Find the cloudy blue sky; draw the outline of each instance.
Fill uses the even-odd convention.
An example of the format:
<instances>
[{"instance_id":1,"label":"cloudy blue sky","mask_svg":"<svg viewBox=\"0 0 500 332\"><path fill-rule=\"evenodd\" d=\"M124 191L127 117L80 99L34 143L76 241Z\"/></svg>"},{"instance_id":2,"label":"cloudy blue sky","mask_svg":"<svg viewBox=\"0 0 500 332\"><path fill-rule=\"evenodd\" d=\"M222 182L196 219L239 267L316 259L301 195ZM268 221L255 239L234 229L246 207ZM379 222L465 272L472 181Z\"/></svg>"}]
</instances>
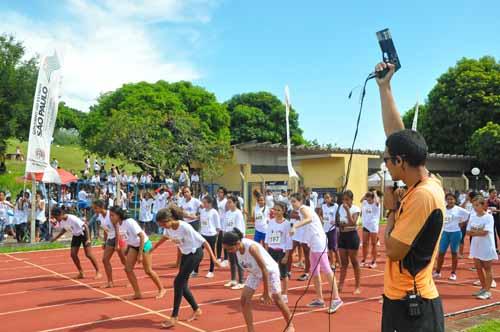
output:
<instances>
[{"instance_id":1,"label":"cloudy blue sky","mask_svg":"<svg viewBox=\"0 0 500 332\"><path fill-rule=\"evenodd\" d=\"M100 93L112 90L127 82L166 80L191 80L215 93L221 102L237 93L266 90L282 98L284 85L289 84L293 104L300 114L300 123L307 139L316 139L320 142L349 146L352 139L358 105L358 98L346 99L350 90L360 84L381 56L374 32L386 27L390 27L403 66L394 79L394 91L401 113L411 107L417 99L424 100L440 74L462 57L500 56L500 0L471 1L459 0L384 1L356 0L350 1L176 0L31 0L0 2L0 32L13 34L24 42L30 54L43 53L56 45L64 55L63 100L73 107L86 110ZM384 141L377 90L372 81L368 87L360 134L357 146L361 148L381 148Z\"/></svg>"}]
</instances>

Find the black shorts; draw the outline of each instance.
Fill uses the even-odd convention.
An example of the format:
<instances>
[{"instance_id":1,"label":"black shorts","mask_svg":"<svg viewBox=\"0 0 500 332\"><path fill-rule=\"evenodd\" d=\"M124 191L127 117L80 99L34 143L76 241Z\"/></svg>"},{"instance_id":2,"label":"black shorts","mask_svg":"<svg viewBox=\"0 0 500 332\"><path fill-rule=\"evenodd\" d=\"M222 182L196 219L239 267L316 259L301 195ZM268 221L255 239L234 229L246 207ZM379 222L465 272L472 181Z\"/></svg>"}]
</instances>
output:
<instances>
[{"instance_id":1,"label":"black shorts","mask_svg":"<svg viewBox=\"0 0 500 332\"><path fill-rule=\"evenodd\" d=\"M429 299L423 299L421 307L422 315L416 319L408 316L407 305L405 301L401 300L391 300L384 296L382 315L382 332L444 332L444 314L442 304L440 297L431 300Z\"/></svg>"},{"instance_id":2,"label":"black shorts","mask_svg":"<svg viewBox=\"0 0 500 332\"><path fill-rule=\"evenodd\" d=\"M347 232L340 232L338 247L339 249L354 250L358 250L360 245L360 241L359 236L357 231L351 231Z\"/></svg>"},{"instance_id":3,"label":"black shorts","mask_svg":"<svg viewBox=\"0 0 500 332\"><path fill-rule=\"evenodd\" d=\"M269 247L268 251L271 257L278 263L280 272L280 278L283 279L287 277L288 275L288 268L287 264L282 264L281 262L284 257L285 257L286 253L285 251L277 250L270 248Z\"/></svg>"},{"instance_id":4,"label":"black shorts","mask_svg":"<svg viewBox=\"0 0 500 332\"><path fill-rule=\"evenodd\" d=\"M116 238L112 238L114 239L107 239L105 245L106 247L110 247L115 248L116 242Z\"/></svg>"},{"instance_id":5,"label":"black shorts","mask_svg":"<svg viewBox=\"0 0 500 332\"><path fill-rule=\"evenodd\" d=\"M75 247L79 248L83 243L83 247L89 247L91 246L91 242L87 243L88 239L88 236L85 231L84 231L82 235L76 236L73 235L71 242L71 248Z\"/></svg>"}]
</instances>

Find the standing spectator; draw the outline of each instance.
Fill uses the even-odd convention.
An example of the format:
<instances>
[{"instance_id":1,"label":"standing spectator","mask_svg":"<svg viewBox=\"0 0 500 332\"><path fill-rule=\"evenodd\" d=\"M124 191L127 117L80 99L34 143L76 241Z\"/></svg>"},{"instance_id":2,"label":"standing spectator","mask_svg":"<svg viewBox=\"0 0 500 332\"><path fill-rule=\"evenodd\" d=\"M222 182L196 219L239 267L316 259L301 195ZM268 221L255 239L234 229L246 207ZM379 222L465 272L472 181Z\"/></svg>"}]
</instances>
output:
<instances>
[{"instance_id":1,"label":"standing spectator","mask_svg":"<svg viewBox=\"0 0 500 332\"><path fill-rule=\"evenodd\" d=\"M28 192L21 192L17 200L14 212L14 215L16 227L16 238L19 243L24 241L25 235L27 231L28 218L30 213L31 206L30 201L30 196Z\"/></svg>"},{"instance_id":2,"label":"standing spectator","mask_svg":"<svg viewBox=\"0 0 500 332\"><path fill-rule=\"evenodd\" d=\"M499 250L497 239L497 236L500 237L500 199L498 198L497 191L494 189L490 189L489 192L489 196L487 201L488 211L493 215L495 231L493 235L495 243L495 247L498 254Z\"/></svg>"},{"instance_id":3,"label":"standing spectator","mask_svg":"<svg viewBox=\"0 0 500 332\"><path fill-rule=\"evenodd\" d=\"M139 220L142 228L148 235L151 234L152 228L153 215L152 208L155 201L152 196L150 192L146 192L140 191L140 205ZM159 209L157 208L155 212L156 214Z\"/></svg>"},{"instance_id":4,"label":"standing spectator","mask_svg":"<svg viewBox=\"0 0 500 332\"><path fill-rule=\"evenodd\" d=\"M94 161L94 173L95 175L99 175L100 173L100 166L96 158Z\"/></svg>"},{"instance_id":5,"label":"standing spectator","mask_svg":"<svg viewBox=\"0 0 500 332\"><path fill-rule=\"evenodd\" d=\"M188 177L187 173L185 169L182 169L181 173L179 177L179 187L184 187L188 185Z\"/></svg>"},{"instance_id":6,"label":"standing spectator","mask_svg":"<svg viewBox=\"0 0 500 332\"><path fill-rule=\"evenodd\" d=\"M198 171L193 171L192 175L191 176L191 186L193 190L193 195L198 196L201 190L200 182L200 178L197 172Z\"/></svg>"},{"instance_id":7,"label":"standing spectator","mask_svg":"<svg viewBox=\"0 0 500 332\"><path fill-rule=\"evenodd\" d=\"M18 160L23 161L24 159L23 155L19 146L17 146L16 149L16 160Z\"/></svg>"},{"instance_id":8,"label":"standing spectator","mask_svg":"<svg viewBox=\"0 0 500 332\"><path fill-rule=\"evenodd\" d=\"M173 190L174 188L174 181L170 175L171 174L167 173L165 178L165 182L167 186L168 189Z\"/></svg>"},{"instance_id":9,"label":"standing spectator","mask_svg":"<svg viewBox=\"0 0 500 332\"><path fill-rule=\"evenodd\" d=\"M87 155L87 157L85 159L85 169L86 171L90 171L91 163L90 158L91 157Z\"/></svg>"},{"instance_id":10,"label":"standing spectator","mask_svg":"<svg viewBox=\"0 0 500 332\"><path fill-rule=\"evenodd\" d=\"M131 177L130 183L135 186L136 185L139 183L139 178L138 180L137 174L133 174Z\"/></svg>"},{"instance_id":11,"label":"standing spectator","mask_svg":"<svg viewBox=\"0 0 500 332\"><path fill-rule=\"evenodd\" d=\"M36 217L35 238L38 243L41 239L48 240L47 236L48 232L48 228L46 224L46 214L45 216L46 207L45 200L44 200L40 191L37 191L36 195L35 204L36 213Z\"/></svg>"},{"instance_id":12,"label":"standing spectator","mask_svg":"<svg viewBox=\"0 0 500 332\"><path fill-rule=\"evenodd\" d=\"M273 208L274 206L274 196L272 190L268 189L266 191L265 200L265 204L266 206L269 210Z\"/></svg>"},{"instance_id":13,"label":"standing spectator","mask_svg":"<svg viewBox=\"0 0 500 332\"><path fill-rule=\"evenodd\" d=\"M0 242L2 242L4 237L4 231L7 232L8 225L11 225L9 221L9 210L13 208L12 204L6 200L5 193L4 191L0 191Z\"/></svg>"}]
</instances>

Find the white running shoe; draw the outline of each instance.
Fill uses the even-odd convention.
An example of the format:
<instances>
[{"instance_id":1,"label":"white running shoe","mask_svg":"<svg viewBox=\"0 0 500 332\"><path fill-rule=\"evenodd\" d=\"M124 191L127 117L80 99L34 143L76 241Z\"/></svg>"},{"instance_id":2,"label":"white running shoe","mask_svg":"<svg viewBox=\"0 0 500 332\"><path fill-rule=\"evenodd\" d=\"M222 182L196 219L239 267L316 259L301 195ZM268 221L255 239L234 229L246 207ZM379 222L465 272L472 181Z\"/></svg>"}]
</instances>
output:
<instances>
[{"instance_id":1,"label":"white running shoe","mask_svg":"<svg viewBox=\"0 0 500 332\"><path fill-rule=\"evenodd\" d=\"M449 276L449 280L454 281L458 280L457 279L457 277L455 273L451 273L450 278Z\"/></svg>"},{"instance_id":2,"label":"white running shoe","mask_svg":"<svg viewBox=\"0 0 500 332\"><path fill-rule=\"evenodd\" d=\"M214 277L214 273L212 272L208 272L206 276L204 277L209 278L213 278Z\"/></svg>"},{"instance_id":3,"label":"white running shoe","mask_svg":"<svg viewBox=\"0 0 500 332\"><path fill-rule=\"evenodd\" d=\"M227 282L225 285L224 283L224 287L233 287L238 284L237 283L236 281L231 281Z\"/></svg>"},{"instance_id":4,"label":"white running shoe","mask_svg":"<svg viewBox=\"0 0 500 332\"><path fill-rule=\"evenodd\" d=\"M441 273L435 272L433 272L432 277L437 279L441 278Z\"/></svg>"},{"instance_id":5,"label":"white running shoe","mask_svg":"<svg viewBox=\"0 0 500 332\"><path fill-rule=\"evenodd\" d=\"M239 284L239 283L230 288L233 290L239 290L244 288L246 286L243 284Z\"/></svg>"}]
</instances>

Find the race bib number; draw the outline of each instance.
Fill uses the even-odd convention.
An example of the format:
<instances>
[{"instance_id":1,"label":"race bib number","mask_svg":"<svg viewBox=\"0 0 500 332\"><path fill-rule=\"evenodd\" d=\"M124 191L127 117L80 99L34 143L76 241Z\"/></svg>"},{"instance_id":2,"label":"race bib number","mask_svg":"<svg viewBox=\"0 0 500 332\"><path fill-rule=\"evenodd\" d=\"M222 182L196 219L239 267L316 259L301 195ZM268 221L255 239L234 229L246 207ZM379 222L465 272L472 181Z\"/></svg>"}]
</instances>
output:
<instances>
[{"instance_id":1,"label":"race bib number","mask_svg":"<svg viewBox=\"0 0 500 332\"><path fill-rule=\"evenodd\" d=\"M209 225L208 219L201 219L201 225L204 227L208 227Z\"/></svg>"},{"instance_id":2,"label":"race bib number","mask_svg":"<svg viewBox=\"0 0 500 332\"><path fill-rule=\"evenodd\" d=\"M120 232L120 235L123 240L128 240L128 236L127 232Z\"/></svg>"},{"instance_id":3,"label":"race bib number","mask_svg":"<svg viewBox=\"0 0 500 332\"><path fill-rule=\"evenodd\" d=\"M347 224L348 222L347 218L343 217L341 217L339 221L341 225L342 224Z\"/></svg>"},{"instance_id":4,"label":"race bib number","mask_svg":"<svg viewBox=\"0 0 500 332\"><path fill-rule=\"evenodd\" d=\"M277 245L281 244L282 238L282 232L278 231L277 232L273 231L270 236L269 240L271 245Z\"/></svg>"},{"instance_id":5,"label":"race bib number","mask_svg":"<svg viewBox=\"0 0 500 332\"><path fill-rule=\"evenodd\" d=\"M444 219L444 222L447 223L452 221L452 216L448 214L447 213Z\"/></svg>"},{"instance_id":6,"label":"race bib number","mask_svg":"<svg viewBox=\"0 0 500 332\"><path fill-rule=\"evenodd\" d=\"M232 218L231 218L227 220L227 227L231 229L235 227L235 220Z\"/></svg>"},{"instance_id":7,"label":"race bib number","mask_svg":"<svg viewBox=\"0 0 500 332\"><path fill-rule=\"evenodd\" d=\"M241 264L242 268L248 271L252 270L252 264L248 262L241 262Z\"/></svg>"},{"instance_id":8,"label":"race bib number","mask_svg":"<svg viewBox=\"0 0 500 332\"><path fill-rule=\"evenodd\" d=\"M366 211L367 214L372 214L372 212L373 212L371 208L367 208Z\"/></svg>"}]
</instances>

